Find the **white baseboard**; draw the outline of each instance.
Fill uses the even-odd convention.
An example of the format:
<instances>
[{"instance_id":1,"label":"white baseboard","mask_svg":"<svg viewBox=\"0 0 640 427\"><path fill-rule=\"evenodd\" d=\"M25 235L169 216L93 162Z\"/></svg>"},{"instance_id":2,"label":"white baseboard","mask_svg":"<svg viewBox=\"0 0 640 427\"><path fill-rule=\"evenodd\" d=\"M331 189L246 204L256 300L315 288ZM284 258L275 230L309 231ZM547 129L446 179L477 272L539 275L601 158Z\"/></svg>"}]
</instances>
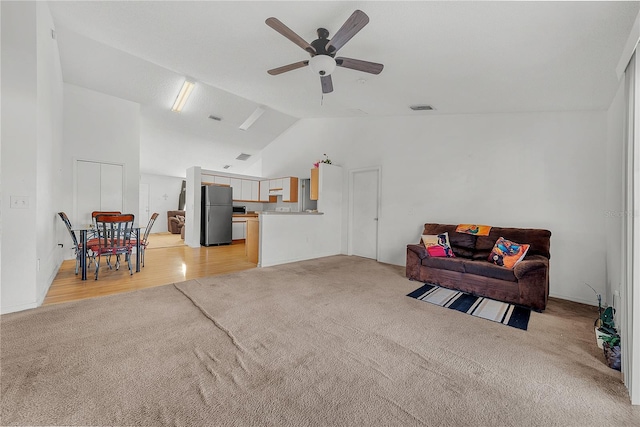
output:
<instances>
[{"instance_id":1,"label":"white baseboard","mask_svg":"<svg viewBox=\"0 0 640 427\"><path fill-rule=\"evenodd\" d=\"M23 304L0 308L0 314L4 315L5 314L21 311L35 308L39 305L35 302L29 302L31 303L27 303Z\"/></svg>"}]
</instances>

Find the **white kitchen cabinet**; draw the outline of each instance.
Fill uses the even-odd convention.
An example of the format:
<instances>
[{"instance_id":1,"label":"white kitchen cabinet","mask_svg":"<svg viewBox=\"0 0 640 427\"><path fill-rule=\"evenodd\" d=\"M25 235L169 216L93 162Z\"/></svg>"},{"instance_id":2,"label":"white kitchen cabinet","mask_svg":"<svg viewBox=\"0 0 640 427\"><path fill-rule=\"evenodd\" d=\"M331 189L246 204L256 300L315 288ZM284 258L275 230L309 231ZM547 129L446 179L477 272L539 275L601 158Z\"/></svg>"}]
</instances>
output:
<instances>
[{"instance_id":1,"label":"white kitchen cabinet","mask_svg":"<svg viewBox=\"0 0 640 427\"><path fill-rule=\"evenodd\" d=\"M283 202L287 202L291 201L291 179L287 178L282 180L282 200Z\"/></svg>"},{"instance_id":2,"label":"white kitchen cabinet","mask_svg":"<svg viewBox=\"0 0 640 427\"><path fill-rule=\"evenodd\" d=\"M227 185L231 185L230 178L228 177L218 176L214 176L214 183L216 184Z\"/></svg>"},{"instance_id":3,"label":"white kitchen cabinet","mask_svg":"<svg viewBox=\"0 0 640 427\"><path fill-rule=\"evenodd\" d=\"M248 201L255 200L251 198L252 182L252 181L244 179L242 179L241 186L242 189L241 194L241 200L246 201Z\"/></svg>"},{"instance_id":4,"label":"white kitchen cabinet","mask_svg":"<svg viewBox=\"0 0 640 427\"><path fill-rule=\"evenodd\" d=\"M269 197L270 181L268 180L264 180L259 182L259 201L262 202L269 202Z\"/></svg>"},{"instance_id":5,"label":"white kitchen cabinet","mask_svg":"<svg viewBox=\"0 0 640 427\"><path fill-rule=\"evenodd\" d=\"M241 200L242 194L242 179L236 178L230 178L230 184L232 188L232 199L235 200Z\"/></svg>"},{"instance_id":6,"label":"white kitchen cabinet","mask_svg":"<svg viewBox=\"0 0 640 427\"><path fill-rule=\"evenodd\" d=\"M253 201L260 201L259 192L259 181L253 181L252 179L251 184L251 196L250 200Z\"/></svg>"},{"instance_id":7,"label":"white kitchen cabinet","mask_svg":"<svg viewBox=\"0 0 640 427\"><path fill-rule=\"evenodd\" d=\"M271 190L272 190L282 189L283 185L283 179L281 178L277 178L279 179L272 179L269 181L270 189ZM271 192L274 193L273 191Z\"/></svg>"}]
</instances>

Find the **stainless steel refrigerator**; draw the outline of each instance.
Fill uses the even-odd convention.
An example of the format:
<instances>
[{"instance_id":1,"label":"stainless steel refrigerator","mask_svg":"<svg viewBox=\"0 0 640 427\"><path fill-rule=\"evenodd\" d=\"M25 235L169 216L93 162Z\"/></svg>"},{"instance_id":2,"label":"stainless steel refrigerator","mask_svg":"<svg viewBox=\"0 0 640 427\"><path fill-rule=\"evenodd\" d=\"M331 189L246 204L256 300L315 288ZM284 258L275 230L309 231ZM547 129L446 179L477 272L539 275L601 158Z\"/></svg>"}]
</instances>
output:
<instances>
[{"instance_id":1,"label":"stainless steel refrigerator","mask_svg":"<svg viewBox=\"0 0 640 427\"><path fill-rule=\"evenodd\" d=\"M225 244L230 244L232 240L232 191L231 187L208 185L204 185L201 189L202 210L201 213L201 237L200 241L201 245L206 246Z\"/></svg>"}]
</instances>

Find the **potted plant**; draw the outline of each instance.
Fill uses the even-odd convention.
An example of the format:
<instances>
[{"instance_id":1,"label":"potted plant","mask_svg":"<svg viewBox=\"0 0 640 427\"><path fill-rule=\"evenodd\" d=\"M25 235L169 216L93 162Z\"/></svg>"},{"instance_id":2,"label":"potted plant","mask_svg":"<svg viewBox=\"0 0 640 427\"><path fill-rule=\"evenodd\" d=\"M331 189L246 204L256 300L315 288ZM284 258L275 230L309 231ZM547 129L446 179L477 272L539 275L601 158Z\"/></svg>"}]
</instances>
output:
<instances>
[{"instance_id":1,"label":"potted plant","mask_svg":"<svg viewBox=\"0 0 640 427\"><path fill-rule=\"evenodd\" d=\"M616 334L602 337L604 354L607 365L611 368L620 371L621 369L621 356L620 337L616 332Z\"/></svg>"},{"instance_id":2,"label":"potted plant","mask_svg":"<svg viewBox=\"0 0 640 427\"><path fill-rule=\"evenodd\" d=\"M584 283L593 290L596 295L598 302L598 311L599 315L594 324L597 346L602 349L603 347L603 337L610 337L617 334L613 317L614 309L610 307L603 309L601 301L601 294L598 294L596 290L587 283Z\"/></svg>"}]
</instances>

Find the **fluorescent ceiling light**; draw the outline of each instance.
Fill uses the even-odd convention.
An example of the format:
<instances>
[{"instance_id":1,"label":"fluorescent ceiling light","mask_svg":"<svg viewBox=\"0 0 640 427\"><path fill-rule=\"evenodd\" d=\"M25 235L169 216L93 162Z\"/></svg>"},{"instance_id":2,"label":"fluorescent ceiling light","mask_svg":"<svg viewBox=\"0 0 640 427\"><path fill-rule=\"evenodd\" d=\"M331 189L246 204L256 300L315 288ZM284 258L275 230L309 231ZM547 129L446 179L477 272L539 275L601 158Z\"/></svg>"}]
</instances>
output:
<instances>
[{"instance_id":1,"label":"fluorescent ceiling light","mask_svg":"<svg viewBox=\"0 0 640 427\"><path fill-rule=\"evenodd\" d=\"M177 112L181 112L188 98L195 86L195 83L188 80L185 81L171 109L172 111Z\"/></svg>"},{"instance_id":2,"label":"fluorescent ceiling light","mask_svg":"<svg viewBox=\"0 0 640 427\"><path fill-rule=\"evenodd\" d=\"M243 130L247 130L265 111L266 110L262 107L258 107L245 121L244 123L240 125L239 129Z\"/></svg>"}]
</instances>

